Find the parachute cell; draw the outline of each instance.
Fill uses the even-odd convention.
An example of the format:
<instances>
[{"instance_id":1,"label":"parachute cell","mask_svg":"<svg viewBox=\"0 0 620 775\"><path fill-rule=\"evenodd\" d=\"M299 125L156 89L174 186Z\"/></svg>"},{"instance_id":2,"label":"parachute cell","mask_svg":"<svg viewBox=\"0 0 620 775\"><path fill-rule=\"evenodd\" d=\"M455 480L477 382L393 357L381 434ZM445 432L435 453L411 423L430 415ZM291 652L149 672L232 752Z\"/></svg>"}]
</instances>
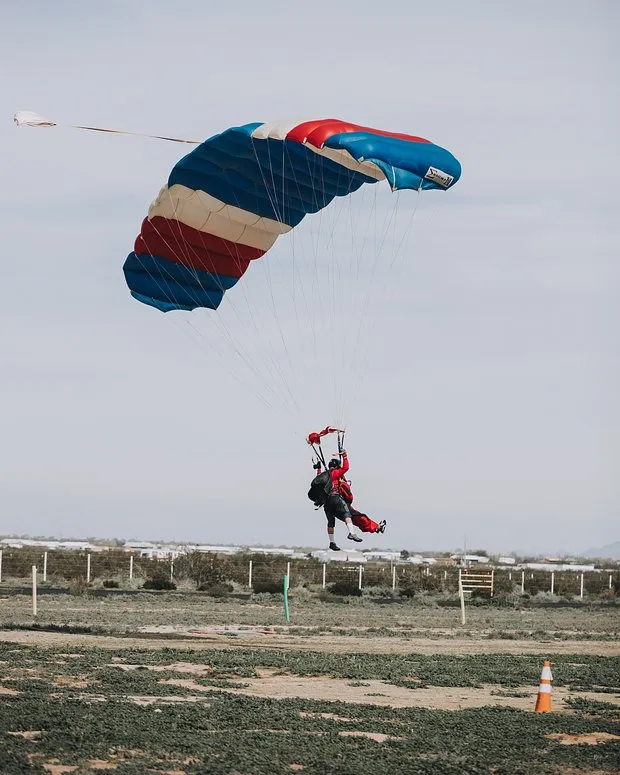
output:
<instances>
[{"instance_id":1,"label":"parachute cell","mask_svg":"<svg viewBox=\"0 0 620 775\"><path fill-rule=\"evenodd\" d=\"M458 181L462 167L451 153L423 138L387 132L331 119L302 122L253 123L228 129L204 142L176 164L162 190L150 208L133 249L124 263L125 278L134 298L165 312L172 310L190 310L200 307L217 309L226 291L233 287L252 263L271 248L278 236L291 230L308 214L318 212L334 199L354 192L364 184L386 179L394 191L401 189L448 189Z\"/></svg>"}]
</instances>

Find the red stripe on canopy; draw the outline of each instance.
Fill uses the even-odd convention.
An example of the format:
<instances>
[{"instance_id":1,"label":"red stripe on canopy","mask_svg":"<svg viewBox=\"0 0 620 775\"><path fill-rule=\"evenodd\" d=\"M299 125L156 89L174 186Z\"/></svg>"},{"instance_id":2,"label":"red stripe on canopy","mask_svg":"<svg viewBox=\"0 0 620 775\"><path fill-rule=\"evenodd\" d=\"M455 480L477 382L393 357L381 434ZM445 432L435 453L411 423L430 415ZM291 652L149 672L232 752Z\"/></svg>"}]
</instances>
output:
<instances>
[{"instance_id":1,"label":"red stripe on canopy","mask_svg":"<svg viewBox=\"0 0 620 775\"><path fill-rule=\"evenodd\" d=\"M413 142L428 143L432 141L419 137L406 134L389 132L360 125L353 124L337 119L324 119L320 120L304 122L296 127L287 134L286 139L302 143L306 142L321 149L329 137L339 134L355 132L366 132L383 136L395 138Z\"/></svg>"},{"instance_id":2,"label":"red stripe on canopy","mask_svg":"<svg viewBox=\"0 0 620 775\"><path fill-rule=\"evenodd\" d=\"M143 221L140 234L135 242L134 249L136 255L147 254L161 257L190 268L217 274L240 278L246 271L250 261L261 257L266 251L257 248L244 245L192 228L176 220L157 216Z\"/></svg>"}]
</instances>

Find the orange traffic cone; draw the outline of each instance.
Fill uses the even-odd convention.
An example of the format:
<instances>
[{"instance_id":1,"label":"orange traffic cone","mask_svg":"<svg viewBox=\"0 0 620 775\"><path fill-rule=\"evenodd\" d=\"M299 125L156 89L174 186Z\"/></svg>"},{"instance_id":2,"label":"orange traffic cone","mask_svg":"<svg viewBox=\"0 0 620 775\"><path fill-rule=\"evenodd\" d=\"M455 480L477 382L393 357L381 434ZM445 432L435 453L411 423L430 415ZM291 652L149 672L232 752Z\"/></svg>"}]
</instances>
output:
<instances>
[{"instance_id":1,"label":"orange traffic cone","mask_svg":"<svg viewBox=\"0 0 620 775\"><path fill-rule=\"evenodd\" d=\"M551 685L553 678L551 670L551 661L545 660L541 675L535 708L535 712L551 712L552 708L551 695Z\"/></svg>"}]
</instances>

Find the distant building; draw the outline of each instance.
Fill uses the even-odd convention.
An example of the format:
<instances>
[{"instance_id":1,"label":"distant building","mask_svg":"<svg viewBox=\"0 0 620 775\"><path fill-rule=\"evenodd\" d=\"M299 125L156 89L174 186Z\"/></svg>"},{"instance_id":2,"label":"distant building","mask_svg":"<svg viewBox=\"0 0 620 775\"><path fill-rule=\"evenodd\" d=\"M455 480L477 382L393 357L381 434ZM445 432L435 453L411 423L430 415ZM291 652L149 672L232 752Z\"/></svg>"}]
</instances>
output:
<instances>
[{"instance_id":1,"label":"distant building","mask_svg":"<svg viewBox=\"0 0 620 775\"><path fill-rule=\"evenodd\" d=\"M188 552L195 551L206 553L225 554L235 554L244 550L239 546L221 545L187 545L183 548Z\"/></svg>"},{"instance_id":2,"label":"distant building","mask_svg":"<svg viewBox=\"0 0 620 775\"><path fill-rule=\"evenodd\" d=\"M361 552L355 551L348 551L342 550L339 552L334 552L327 550L316 550L310 553L310 556L323 562L348 562L358 564L363 564L367 562L366 557Z\"/></svg>"},{"instance_id":3,"label":"distant building","mask_svg":"<svg viewBox=\"0 0 620 775\"><path fill-rule=\"evenodd\" d=\"M11 548L20 549L25 547L40 548L44 550L90 551L93 552L102 551L105 547L92 545L88 542L78 541L68 541L13 538L0 539L0 546Z\"/></svg>"},{"instance_id":4,"label":"distant building","mask_svg":"<svg viewBox=\"0 0 620 775\"><path fill-rule=\"evenodd\" d=\"M151 542L139 543L135 541L125 545L124 550L138 555L142 557L153 559L173 559L185 553L181 547L170 545L158 545Z\"/></svg>"},{"instance_id":5,"label":"distant building","mask_svg":"<svg viewBox=\"0 0 620 775\"><path fill-rule=\"evenodd\" d=\"M285 548L279 547L276 548L272 547L248 547L247 551L250 553L257 553L269 555L277 555L282 556L289 557L293 554L293 550L289 548Z\"/></svg>"},{"instance_id":6,"label":"distant building","mask_svg":"<svg viewBox=\"0 0 620 775\"><path fill-rule=\"evenodd\" d=\"M402 561L400 552L378 551L364 551L364 555L368 561L384 561L397 562Z\"/></svg>"},{"instance_id":7,"label":"distant building","mask_svg":"<svg viewBox=\"0 0 620 775\"><path fill-rule=\"evenodd\" d=\"M455 560L458 564L462 564L466 566L475 565L488 564L491 562L489 557L481 555L465 554L467 555L457 554L451 555L451 559Z\"/></svg>"},{"instance_id":8,"label":"distant building","mask_svg":"<svg viewBox=\"0 0 620 775\"><path fill-rule=\"evenodd\" d=\"M581 565L566 563L551 563L547 562L537 563L524 563L518 566L522 569L545 571L565 571L584 572L595 571L595 564Z\"/></svg>"},{"instance_id":9,"label":"distant building","mask_svg":"<svg viewBox=\"0 0 620 775\"><path fill-rule=\"evenodd\" d=\"M131 550L154 549L158 548L158 544L153 542L145 541L135 542L137 541L126 541L123 548L127 550Z\"/></svg>"},{"instance_id":10,"label":"distant building","mask_svg":"<svg viewBox=\"0 0 620 775\"><path fill-rule=\"evenodd\" d=\"M407 563L417 565L432 565L436 564L437 560L431 557L425 557L419 554L415 554L409 556L406 560Z\"/></svg>"}]
</instances>

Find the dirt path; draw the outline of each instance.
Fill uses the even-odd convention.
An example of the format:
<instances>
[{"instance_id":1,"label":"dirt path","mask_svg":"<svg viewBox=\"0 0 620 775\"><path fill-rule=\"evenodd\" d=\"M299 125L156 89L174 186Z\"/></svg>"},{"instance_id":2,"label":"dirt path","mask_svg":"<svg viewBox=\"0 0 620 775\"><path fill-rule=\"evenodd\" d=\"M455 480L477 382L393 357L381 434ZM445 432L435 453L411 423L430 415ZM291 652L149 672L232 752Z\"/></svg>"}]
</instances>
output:
<instances>
[{"instance_id":1,"label":"dirt path","mask_svg":"<svg viewBox=\"0 0 620 775\"><path fill-rule=\"evenodd\" d=\"M434 687L415 689L395 686L378 680L365 681L363 686L354 686L348 681L334 678L289 676L279 676L243 680L249 684L247 688L225 690L234 693L269 698L295 698L332 701L393 707L417 707L433 709L455 710L493 705L534 711L538 687L521 687L514 691L528 696L524 697L513 697L495 694L501 687L493 685L481 687ZM563 700L575 694L561 687L553 689L553 709L558 712L569 708ZM616 703L620 714L620 698L616 699L614 695L592 692L579 692L579 698Z\"/></svg>"},{"instance_id":2,"label":"dirt path","mask_svg":"<svg viewBox=\"0 0 620 775\"><path fill-rule=\"evenodd\" d=\"M408 653L465 655L498 653L513 654L539 654L543 653L608 656L620 656L620 643L612 641L556 640L493 640L486 638L456 638L438 639L389 637L385 638L358 638L354 636L294 636L282 634L266 634L228 635L218 632L190 635L191 631L148 634L138 637L120 637L116 636L18 630L14 631L0 631L0 641L38 646L43 648L70 647L89 647L114 649L135 648L149 649L172 648L196 650L218 648L257 648L271 650L308 650L332 653L381 653L404 654Z\"/></svg>"},{"instance_id":3,"label":"dirt path","mask_svg":"<svg viewBox=\"0 0 620 775\"><path fill-rule=\"evenodd\" d=\"M272 668L257 669L258 678L243 678L244 688L222 688L225 692L267 698L288 698L334 701L392 707L419 707L432 709L455 710L493 705L534 711L538 686L525 686L507 691L498 685L485 685L481 687L446 687L410 688L397 686L380 680L367 680L359 682L325 676L313 676L283 675L279 670ZM208 692L212 687L203 685L190 678L180 679L162 679L162 684L182 686L197 693L190 698L193 702L200 698L200 693ZM553 710L573 712L565 702L567 697L575 695L571 690L561 687L553 689ZM579 692L579 698L616 704L620 715L620 695L595 692ZM181 672L200 675L205 671L204 666L176 663L173 667ZM117 665L125 669L139 666ZM162 666L152 670L166 670ZM159 698L150 698L156 702Z\"/></svg>"}]
</instances>

